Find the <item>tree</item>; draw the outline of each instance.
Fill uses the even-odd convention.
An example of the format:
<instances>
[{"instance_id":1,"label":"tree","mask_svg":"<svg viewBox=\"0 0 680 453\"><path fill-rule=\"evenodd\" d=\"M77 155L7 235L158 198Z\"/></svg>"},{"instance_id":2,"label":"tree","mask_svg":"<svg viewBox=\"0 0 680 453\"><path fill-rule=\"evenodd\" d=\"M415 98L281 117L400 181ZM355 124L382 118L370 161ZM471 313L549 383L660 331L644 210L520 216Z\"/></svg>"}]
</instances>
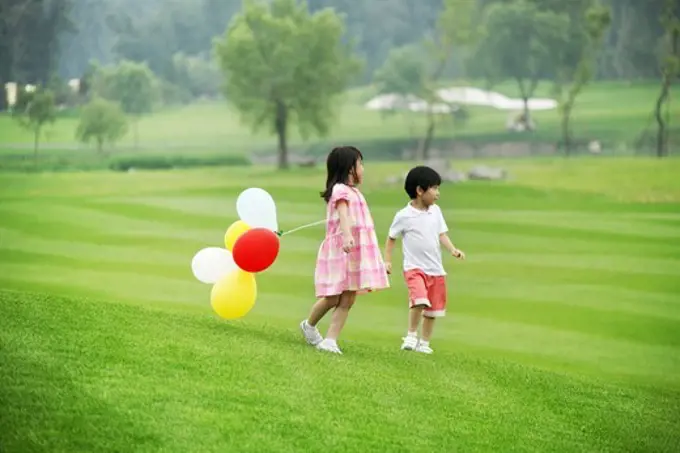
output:
<instances>
[{"instance_id":1,"label":"tree","mask_svg":"<svg viewBox=\"0 0 680 453\"><path fill-rule=\"evenodd\" d=\"M218 95L220 91L220 87L219 83L220 73L219 69L216 64L201 55L191 56L180 53L176 53L173 57L173 81L175 85L189 93L192 98L198 98L203 96L214 97Z\"/></svg>"},{"instance_id":2,"label":"tree","mask_svg":"<svg viewBox=\"0 0 680 453\"><path fill-rule=\"evenodd\" d=\"M281 169L288 168L288 134L291 123L296 123L304 139L313 133L323 136L328 132L334 111L334 101L343 91L353 76L359 73L362 64L350 53L350 47L342 43L344 29L342 19L329 8L310 14L305 3L294 0L274 0L266 4L250 1L245 2L243 12L234 18L222 38L215 41L215 53L225 78L224 90L228 99L239 111L243 120L251 125L255 131L268 124L278 138L278 164Z\"/></svg>"},{"instance_id":3,"label":"tree","mask_svg":"<svg viewBox=\"0 0 680 453\"><path fill-rule=\"evenodd\" d=\"M478 31L473 22L474 3L467 0L445 0L444 9L440 15L432 38L423 42L426 52L416 46L405 46L391 51L383 67L376 71L374 79L382 94L394 93L405 97L414 96L424 99L426 103L426 131L418 147L417 158L422 161L428 158L429 149L434 138L437 116L437 105L443 102L437 94L437 84L448 65L455 51L462 53L478 39Z\"/></svg>"},{"instance_id":4,"label":"tree","mask_svg":"<svg viewBox=\"0 0 680 453\"><path fill-rule=\"evenodd\" d=\"M534 3L524 0L520 0L516 2L491 4L487 9L486 20L486 34L479 48L478 56L482 59L486 74L492 83L510 78L516 81L524 105L523 120L528 123L530 118L528 102L533 95L541 79L554 75L554 69L558 63L558 55L554 50L562 47L567 38L569 22L566 15L548 11L543 11Z\"/></svg>"},{"instance_id":5,"label":"tree","mask_svg":"<svg viewBox=\"0 0 680 453\"><path fill-rule=\"evenodd\" d=\"M462 53L470 46L477 42L479 35L479 31L474 22L475 4L467 0L444 0L444 8L439 17L435 29L434 38L425 42L430 50L430 56L433 62L433 67L427 78L424 92L427 105L427 126L426 133L418 149L418 155L420 159L426 159L429 153L429 149L434 138L436 123L435 105L442 102L437 93L437 83L446 69L455 51Z\"/></svg>"},{"instance_id":6,"label":"tree","mask_svg":"<svg viewBox=\"0 0 680 453\"><path fill-rule=\"evenodd\" d=\"M408 120L410 114L408 107L408 101L423 98L426 84L426 76L425 71L428 63L422 51L419 47L411 45L397 48L391 50L383 66L377 69L374 75L373 80L378 90L378 94L389 95L397 95L403 100L407 109L405 113Z\"/></svg>"},{"instance_id":7,"label":"tree","mask_svg":"<svg viewBox=\"0 0 680 453\"><path fill-rule=\"evenodd\" d=\"M668 155L668 143L667 122L663 117L662 110L664 105L669 103L670 87L673 82L680 76L680 4L673 0L664 0L664 6L660 20L665 31L662 42L661 67L661 91L655 105L655 116L658 124L657 135L657 156L661 158Z\"/></svg>"},{"instance_id":8,"label":"tree","mask_svg":"<svg viewBox=\"0 0 680 453\"><path fill-rule=\"evenodd\" d=\"M56 112L54 95L50 90L39 88L32 91L22 90L17 97L17 102L13 111L13 115L19 122L24 127L31 131L34 136L34 159L36 167L38 166L38 161L39 139L44 126L48 123L53 123L56 119Z\"/></svg>"},{"instance_id":9,"label":"tree","mask_svg":"<svg viewBox=\"0 0 680 453\"><path fill-rule=\"evenodd\" d=\"M581 8L572 13L570 20L570 26L569 39L563 43L561 51L555 86L559 102L559 113L561 117L562 144L566 156L570 155L571 148L571 116L577 97L592 78L597 54L602 42L604 34L611 21L610 10L599 5L593 0L586 0Z\"/></svg>"},{"instance_id":10,"label":"tree","mask_svg":"<svg viewBox=\"0 0 680 453\"><path fill-rule=\"evenodd\" d=\"M101 154L105 143L113 144L125 135L127 131L127 123L125 115L120 104L97 97L93 99L81 109L81 115L79 124L76 131L76 137L84 143L89 143L93 138L97 145L97 151Z\"/></svg>"},{"instance_id":11,"label":"tree","mask_svg":"<svg viewBox=\"0 0 680 453\"><path fill-rule=\"evenodd\" d=\"M151 112L157 96L157 79L145 63L138 63L127 61L122 61L117 66L101 68L97 83L97 93L106 99L119 102L124 112L132 118L134 145L137 149L139 140L138 127L138 121L143 115Z\"/></svg>"}]
</instances>

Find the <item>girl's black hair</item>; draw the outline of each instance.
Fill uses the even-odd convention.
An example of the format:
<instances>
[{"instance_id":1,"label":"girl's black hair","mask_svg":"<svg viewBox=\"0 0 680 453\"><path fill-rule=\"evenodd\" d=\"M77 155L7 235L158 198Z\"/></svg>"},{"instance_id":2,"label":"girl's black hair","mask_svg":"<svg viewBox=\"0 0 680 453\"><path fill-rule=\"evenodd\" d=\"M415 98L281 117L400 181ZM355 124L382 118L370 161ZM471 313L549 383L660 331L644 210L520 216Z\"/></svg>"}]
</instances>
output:
<instances>
[{"instance_id":1,"label":"girl's black hair","mask_svg":"<svg viewBox=\"0 0 680 453\"><path fill-rule=\"evenodd\" d=\"M328 203L332 193L333 188L337 183L347 184L350 176L355 169L359 159L363 160L363 156L359 149L353 146L340 146L332 149L327 158L326 167L327 165L327 174L326 189L321 193L321 197Z\"/></svg>"}]
</instances>

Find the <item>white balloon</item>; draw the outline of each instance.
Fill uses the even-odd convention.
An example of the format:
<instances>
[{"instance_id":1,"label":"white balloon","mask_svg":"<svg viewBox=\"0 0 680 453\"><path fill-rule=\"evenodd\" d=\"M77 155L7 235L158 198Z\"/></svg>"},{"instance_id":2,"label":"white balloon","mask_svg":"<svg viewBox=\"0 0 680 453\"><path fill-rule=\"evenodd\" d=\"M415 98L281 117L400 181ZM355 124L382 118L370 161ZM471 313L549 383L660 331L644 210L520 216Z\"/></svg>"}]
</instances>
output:
<instances>
[{"instance_id":1,"label":"white balloon","mask_svg":"<svg viewBox=\"0 0 680 453\"><path fill-rule=\"evenodd\" d=\"M209 284L213 284L229 273L238 269L238 267L234 261L231 253L224 248L212 247L201 249L193 258L191 265L194 276L203 283Z\"/></svg>"},{"instance_id":2,"label":"white balloon","mask_svg":"<svg viewBox=\"0 0 680 453\"><path fill-rule=\"evenodd\" d=\"M249 188L242 192L237 199L237 212L241 220L253 228L266 228L272 231L278 231L278 226L276 206L273 198L268 192L260 188Z\"/></svg>"}]
</instances>

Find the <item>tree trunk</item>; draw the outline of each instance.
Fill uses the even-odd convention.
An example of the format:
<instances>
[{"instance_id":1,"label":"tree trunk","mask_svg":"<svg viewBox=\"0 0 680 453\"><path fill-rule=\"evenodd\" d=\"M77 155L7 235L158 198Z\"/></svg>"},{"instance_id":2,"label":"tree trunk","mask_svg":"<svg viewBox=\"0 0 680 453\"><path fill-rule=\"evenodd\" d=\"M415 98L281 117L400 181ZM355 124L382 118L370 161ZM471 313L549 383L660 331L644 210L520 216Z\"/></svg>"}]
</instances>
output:
<instances>
[{"instance_id":1,"label":"tree trunk","mask_svg":"<svg viewBox=\"0 0 680 453\"><path fill-rule=\"evenodd\" d=\"M666 131L667 125L663 117L662 108L667 101L670 93L670 87L673 81L674 75L671 69L667 68L662 72L662 88L656 103L655 110L655 115L658 126L657 134L656 153L659 158L664 157L667 153L668 140ZM674 57L678 56L678 48L680 37L680 32L674 31L671 37L671 55Z\"/></svg>"},{"instance_id":2,"label":"tree trunk","mask_svg":"<svg viewBox=\"0 0 680 453\"><path fill-rule=\"evenodd\" d=\"M138 118L134 118L133 121L133 132L134 150L138 150L139 139L138 124Z\"/></svg>"},{"instance_id":3,"label":"tree trunk","mask_svg":"<svg viewBox=\"0 0 680 453\"><path fill-rule=\"evenodd\" d=\"M8 106L7 103L7 91L6 91L4 78L0 75L0 112L6 111ZM0 57L0 61L2 61L1 58L3 57Z\"/></svg>"},{"instance_id":4,"label":"tree trunk","mask_svg":"<svg viewBox=\"0 0 680 453\"><path fill-rule=\"evenodd\" d=\"M419 148L418 153L418 160L425 162L429 157L429 152L434 136L436 124L434 115L431 108L428 111L427 120L428 118L428 124L425 136L421 142Z\"/></svg>"},{"instance_id":5,"label":"tree trunk","mask_svg":"<svg viewBox=\"0 0 680 453\"><path fill-rule=\"evenodd\" d=\"M657 157L662 158L665 154L665 138L666 134L665 132L666 126L664 118L663 119L662 108L668 95L669 89L669 82L668 78L664 73L661 92L657 100L655 110L655 115L658 126L657 135L656 151Z\"/></svg>"},{"instance_id":6,"label":"tree trunk","mask_svg":"<svg viewBox=\"0 0 680 453\"><path fill-rule=\"evenodd\" d=\"M34 163L36 170L38 167L38 160L39 140L41 128L37 126L34 130Z\"/></svg>"},{"instance_id":7,"label":"tree trunk","mask_svg":"<svg viewBox=\"0 0 680 453\"><path fill-rule=\"evenodd\" d=\"M529 130L530 120L530 113L528 105L529 99L528 97L523 97L524 108L523 109L522 119L525 127L525 130Z\"/></svg>"},{"instance_id":8,"label":"tree trunk","mask_svg":"<svg viewBox=\"0 0 680 453\"><path fill-rule=\"evenodd\" d=\"M103 148L103 138L97 138L97 150L100 155L102 154Z\"/></svg>"},{"instance_id":9,"label":"tree trunk","mask_svg":"<svg viewBox=\"0 0 680 453\"><path fill-rule=\"evenodd\" d=\"M571 137L570 122L570 118L572 107L572 103L566 102L563 107L561 122L562 136L562 144L566 158L570 156L571 148Z\"/></svg>"},{"instance_id":10,"label":"tree trunk","mask_svg":"<svg viewBox=\"0 0 680 453\"><path fill-rule=\"evenodd\" d=\"M287 137L287 114L288 116L287 108L283 102L277 100L276 109L275 128L278 140L278 168L282 170L287 169L289 166L288 160Z\"/></svg>"}]
</instances>

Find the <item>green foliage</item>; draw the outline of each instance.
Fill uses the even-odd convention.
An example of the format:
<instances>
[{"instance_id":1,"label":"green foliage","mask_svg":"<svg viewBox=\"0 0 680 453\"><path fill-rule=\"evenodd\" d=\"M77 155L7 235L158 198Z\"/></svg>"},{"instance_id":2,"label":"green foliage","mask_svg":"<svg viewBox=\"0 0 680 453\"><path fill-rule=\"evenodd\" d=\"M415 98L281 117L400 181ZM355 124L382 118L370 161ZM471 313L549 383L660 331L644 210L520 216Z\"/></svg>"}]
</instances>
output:
<instances>
[{"instance_id":1,"label":"green foliage","mask_svg":"<svg viewBox=\"0 0 680 453\"><path fill-rule=\"evenodd\" d=\"M210 167L219 166L249 166L250 162L246 157L237 155L190 156L148 155L146 156L133 156L119 157L112 159L109 165L109 169L116 171L129 171L130 169L149 170L164 170L178 168Z\"/></svg>"},{"instance_id":2,"label":"green foliage","mask_svg":"<svg viewBox=\"0 0 680 453\"><path fill-rule=\"evenodd\" d=\"M428 63L426 57L421 49L415 46L404 46L406 47L396 48L390 52L384 65L376 71L373 82L377 85L379 94L388 94L393 93L405 96L411 95L423 97L427 81L427 76L426 72Z\"/></svg>"},{"instance_id":3,"label":"green foliage","mask_svg":"<svg viewBox=\"0 0 680 453\"><path fill-rule=\"evenodd\" d=\"M313 133L324 135L329 131L335 108L334 102L360 68L360 62L351 55L350 48L341 41L344 31L342 19L332 10L326 9L310 14L305 3L299 3L295 0L273 0L269 5L249 0L245 3L243 12L234 18L222 38L215 41L215 53L225 77L224 87L227 98L240 112L244 120L256 130L267 124L279 138L280 167L287 167L287 136L289 123L296 123L303 138Z\"/></svg>"},{"instance_id":4,"label":"green foliage","mask_svg":"<svg viewBox=\"0 0 680 453\"><path fill-rule=\"evenodd\" d=\"M56 120L57 112L55 104L55 97L51 90L38 87L33 91L28 91L22 90L18 93L17 100L13 111L13 115L21 125L32 132L34 137L34 149L35 163L37 164L40 135L44 126L49 123L54 123Z\"/></svg>"},{"instance_id":5,"label":"green foliage","mask_svg":"<svg viewBox=\"0 0 680 453\"><path fill-rule=\"evenodd\" d=\"M495 83L510 78L517 82L522 98L526 100L532 96L541 78L554 75L559 56L554 50L561 48L568 38L569 23L568 16L550 11L543 11L534 3L524 0L514 2L493 4L488 7L485 20L486 32L478 51L478 57L482 59L487 77Z\"/></svg>"},{"instance_id":6,"label":"green foliage","mask_svg":"<svg viewBox=\"0 0 680 453\"><path fill-rule=\"evenodd\" d=\"M130 61L122 61L118 65L100 68L97 79L97 92L100 96L110 100L119 102L124 112L129 115L138 116L150 113L158 96L157 89L158 82L154 74L145 63L138 63Z\"/></svg>"},{"instance_id":7,"label":"green foliage","mask_svg":"<svg viewBox=\"0 0 680 453\"><path fill-rule=\"evenodd\" d=\"M220 71L214 62L200 55L195 56L189 55L180 52L173 55L173 82L182 89L187 91L193 98L198 98L203 96L216 97L220 91Z\"/></svg>"},{"instance_id":8,"label":"green foliage","mask_svg":"<svg viewBox=\"0 0 680 453\"><path fill-rule=\"evenodd\" d=\"M76 137L81 141L88 144L93 138L96 142L98 151L101 152L105 143L113 144L125 135L127 131L127 123L124 112L118 103L100 98L94 98L86 105L81 110L81 116L80 121L76 130Z\"/></svg>"}]
</instances>

